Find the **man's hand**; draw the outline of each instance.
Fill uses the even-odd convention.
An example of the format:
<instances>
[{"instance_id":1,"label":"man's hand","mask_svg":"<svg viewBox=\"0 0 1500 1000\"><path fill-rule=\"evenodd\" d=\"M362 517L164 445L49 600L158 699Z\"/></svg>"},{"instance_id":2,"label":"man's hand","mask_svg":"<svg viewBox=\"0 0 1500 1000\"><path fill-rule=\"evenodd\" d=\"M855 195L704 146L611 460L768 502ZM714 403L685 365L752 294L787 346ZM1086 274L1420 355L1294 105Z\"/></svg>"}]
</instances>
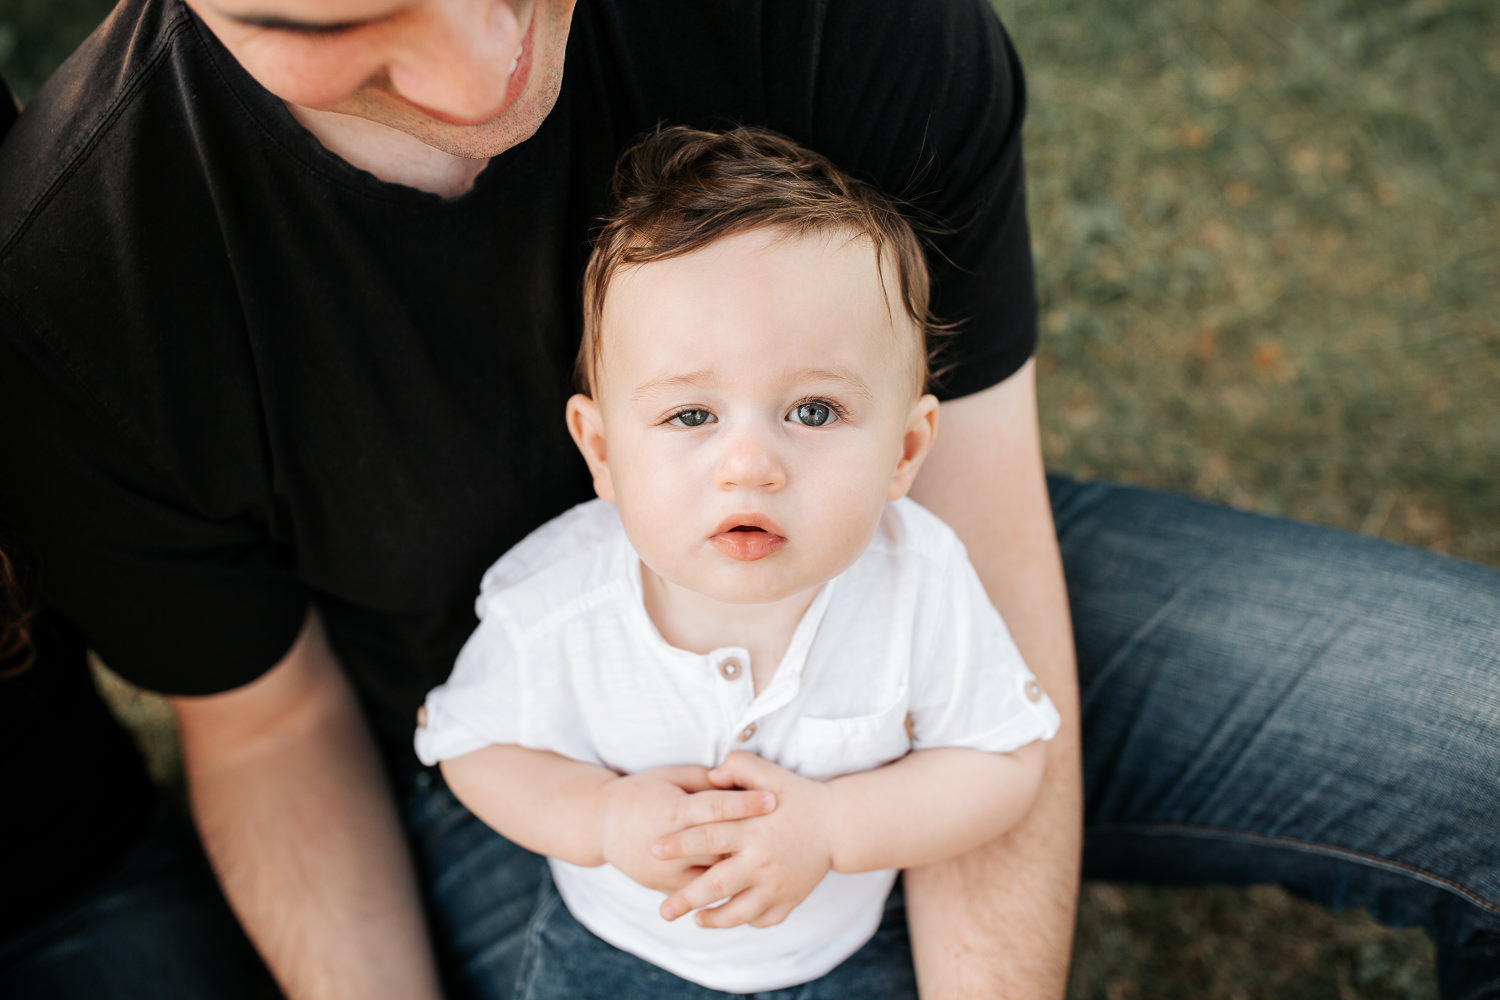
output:
<instances>
[{"instance_id":1,"label":"man's hand","mask_svg":"<svg viewBox=\"0 0 1500 1000\"><path fill-rule=\"evenodd\" d=\"M653 842L665 835L692 829L713 829L776 810L778 799L771 791L732 791L711 781L706 768L680 765L620 777L604 785L601 835L603 859L641 885L665 893L677 892L705 874L726 852L707 851L666 857L652 852Z\"/></svg>"},{"instance_id":2,"label":"man's hand","mask_svg":"<svg viewBox=\"0 0 1500 1000\"><path fill-rule=\"evenodd\" d=\"M726 898L728 903L697 913L696 922L703 927L724 928L746 924L762 928L780 923L817 885L833 866L829 830L834 804L829 786L801 776L748 753L737 750L707 776L719 787L757 790L774 794L777 808L770 814L753 818L695 825L660 838L653 846L653 854L664 863L723 857L667 899L660 908L661 917L668 920Z\"/></svg>"}]
</instances>

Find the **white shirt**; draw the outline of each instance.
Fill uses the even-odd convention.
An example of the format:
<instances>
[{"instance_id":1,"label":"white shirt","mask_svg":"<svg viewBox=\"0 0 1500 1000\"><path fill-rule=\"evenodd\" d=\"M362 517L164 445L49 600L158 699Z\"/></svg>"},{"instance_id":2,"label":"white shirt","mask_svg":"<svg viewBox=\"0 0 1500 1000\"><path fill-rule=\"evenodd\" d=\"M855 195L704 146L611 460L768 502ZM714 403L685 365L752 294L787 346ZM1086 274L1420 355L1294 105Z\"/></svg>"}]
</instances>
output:
<instances>
[{"instance_id":1,"label":"white shirt","mask_svg":"<svg viewBox=\"0 0 1500 1000\"><path fill-rule=\"evenodd\" d=\"M1060 716L1027 669L952 530L910 499L889 503L870 545L851 567L823 586L803 616L770 683L755 696L747 650L730 645L702 655L672 647L660 636L643 607L639 559L626 538L614 505L597 500L580 505L536 530L486 571L477 605L480 624L463 649L448 681L429 693L415 742L418 756L428 766L497 743L550 751L627 774L683 763L715 767L734 749L744 749L809 778L822 779L879 767L915 749L952 746L1003 753L1056 733ZM664 895L642 887L609 865L588 869L551 859L553 879L574 917L601 938L685 979L728 993L772 990L808 981L831 970L874 935L896 872L829 874L781 924L768 928L699 929L688 916L669 923L656 914Z\"/></svg>"}]
</instances>

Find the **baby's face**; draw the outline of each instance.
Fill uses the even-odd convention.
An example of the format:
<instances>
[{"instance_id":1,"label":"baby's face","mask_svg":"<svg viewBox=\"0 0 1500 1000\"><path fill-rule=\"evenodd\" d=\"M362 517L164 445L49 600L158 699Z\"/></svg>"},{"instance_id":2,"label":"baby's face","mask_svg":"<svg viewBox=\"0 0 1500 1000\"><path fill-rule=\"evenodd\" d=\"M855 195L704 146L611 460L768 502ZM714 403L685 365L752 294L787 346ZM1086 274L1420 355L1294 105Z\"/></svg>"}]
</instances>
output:
<instances>
[{"instance_id":1,"label":"baby's face","mask_svg":"<svg viewBox=\"0 0 1500 1000\"><path fill-rule=\"evenodd\" d=\"M806 592L847 568L869 543L886 500L904 496L935 429L937 402L913 386L912 352L923 349L898 301L888 302L870 242L838 233L800 237L762 230L729 237L687 256L626 269L611 280L603 310L599 383L593 400L576 396L570 406L569 425L591 465L599 494L617 504L626 532L648 569L674 584L727 603L766 603ZM893 264L886 263L886 285L896 286Z\"/></svg>"}]
</instances>

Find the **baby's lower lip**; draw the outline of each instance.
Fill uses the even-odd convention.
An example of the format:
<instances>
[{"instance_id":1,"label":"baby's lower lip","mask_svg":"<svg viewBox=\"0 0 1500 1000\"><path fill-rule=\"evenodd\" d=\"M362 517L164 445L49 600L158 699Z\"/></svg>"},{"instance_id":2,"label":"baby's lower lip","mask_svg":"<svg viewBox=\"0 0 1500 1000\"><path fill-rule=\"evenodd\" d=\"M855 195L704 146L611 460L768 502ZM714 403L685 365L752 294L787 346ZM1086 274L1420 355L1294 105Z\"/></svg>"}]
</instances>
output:
<instances>
[{"instance_id":1,"label":"baby's lower lip","mask_svg":"<svg viewBox=\"0 0 1500 1000\"><path fill-rule=\"evenodd\" d=\"M711 537L712 544L721 552L731 558L741 561L755 561L770 555L786 545L786 538L761 529L753 530L732 530L720 532Z\"/></svg>"}]
</instances>

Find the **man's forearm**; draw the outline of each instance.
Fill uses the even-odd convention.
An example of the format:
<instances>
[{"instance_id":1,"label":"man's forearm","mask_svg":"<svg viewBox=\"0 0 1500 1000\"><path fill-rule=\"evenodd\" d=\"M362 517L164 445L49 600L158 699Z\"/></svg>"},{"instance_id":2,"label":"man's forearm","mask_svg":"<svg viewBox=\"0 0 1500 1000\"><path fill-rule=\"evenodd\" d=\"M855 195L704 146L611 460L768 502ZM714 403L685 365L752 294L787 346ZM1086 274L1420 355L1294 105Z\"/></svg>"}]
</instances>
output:
<instances>
[{"instance_id":1,"label":"man's forearm","mask_svg":"<svg viewBox=\"0 0 1500 1000\"><path fill-rule=\"evenodd\" d=\"M194 812L206 847L232 906L290 1000L394 998L418 1000L440 996L413 870L393 802L358 704L332 657L314 616L292 650L270 673L242 689L209 698L174 698Z\"/></svg>"},{"instance_id":2,"label":"man's forearm","mask_svg":"<svg viewBox=\"0 0 1500 1000\"><path fill-rule=\"evenodd\" d=\"M908 914L921 994L927 998L1013 998L1033 1000L1064 995L1072 939L1082 838L1082 792L1077 685L1066 593L1042 466L1037 426L1032 362L1001 385L971 397L944 404L938 441L912 493L949 523L964 542L989 595L1003 615L1022 654L1061 714L1062 728L1046 746L1045 778L1031 811L1009 833L977 851L905 874Z\"/></svg>"},{"instance_id":3,"label":"man's forearm","mask_svg":"<svg viewBox=\"0 0 1500 1000\"><path fill-rule=\"evenodd\" d=\"M1061 998L1065 992L1075 915L1078 878L1080 790L1076 782L1053 782L1057 760L1048 759L1048 778L1041 795L1021 824L1000 839L959 857L905 873L907 912L921 996L927 1000L958 1000L975 997L1028 999Z\"/></svg>"}]
</instances>

